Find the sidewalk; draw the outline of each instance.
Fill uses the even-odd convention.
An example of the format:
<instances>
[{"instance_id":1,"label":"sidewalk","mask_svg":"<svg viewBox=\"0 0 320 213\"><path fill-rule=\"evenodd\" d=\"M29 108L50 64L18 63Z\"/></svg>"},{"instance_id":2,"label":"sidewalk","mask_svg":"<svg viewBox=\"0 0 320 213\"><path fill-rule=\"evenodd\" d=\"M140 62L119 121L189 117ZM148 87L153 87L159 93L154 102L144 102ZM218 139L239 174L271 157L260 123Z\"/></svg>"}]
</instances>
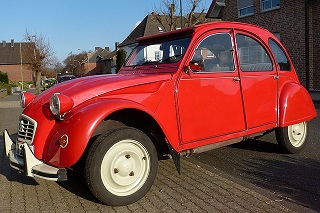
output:
<instances>
[{"instance_id":1,"label":"sidewalk","mask_svg":"<svg viewBox=\"0 0 320 213\"><path fill-rule=\"evenodd\" d=\"M253 185L242 184L219 171L215 172L214 169L207 170L199 163L192 161L185 157L181 158L181 175L178 175L172 160L160 161L156 179L151 189L145 197L137 202L128 206L116 207L112 207L103 205L93 198L78 174L68 172L69 180L65 182L54 182L36 178L29 178L10 168L9 161L3 154L3 146L0 144L0 200L1 212L111 212L229 212L296 212L282 204L282 199L271 198L265 194L273 192L264 193L260 193L262 190ZM17 104L18 95L16 94L0 99L0 116L1 120L0 131L3 132L4 128L7 128L11 134L16 132L16 127L21 109ZM309 209L302 207L297 212L314 212ZM2 135L0 138L2 143Z\"/></svg>"}]
</instances>

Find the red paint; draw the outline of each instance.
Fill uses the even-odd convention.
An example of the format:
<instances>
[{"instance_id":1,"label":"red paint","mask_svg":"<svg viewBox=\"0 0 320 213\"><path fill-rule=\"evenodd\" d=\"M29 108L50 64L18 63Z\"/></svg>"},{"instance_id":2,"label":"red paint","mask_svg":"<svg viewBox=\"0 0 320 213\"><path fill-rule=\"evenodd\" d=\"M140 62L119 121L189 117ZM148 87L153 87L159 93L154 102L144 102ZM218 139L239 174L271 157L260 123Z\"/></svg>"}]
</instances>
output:
<instances>
[{"instance_id":1,"label":"red paint","mask_svg":"<svg viewBox=\"0 0 320 213\"><path fill-rule=\"evenodd\" d=\"M181 60L170 63L148 64L136 66L123 67L117 75L100 75L80 78L62 83L50 88L34 99L23 113L38 122L33 143L36 157L51 165L58 167L68 167L77 162L83 153L94 131L101 121L113 113L125 109L134 109L143 112L156 121L166 137L166 139L177 152L271 129L311 120L317 115L309 94L301 85L293 65L289 57L291 71L281 71L276 63L276 59L267 43L270 38L278 42L283 51L288 55L279 41L269 32L261 28L246 24L222 22L204 24L181 30L138 39L141 44L190 36L191 40ZM197 71L192 72L193 66L190 62L199 44L207 37L221 33L229 34L232 44L232 52L234 56L234 69L229 72L202 72L197 66ZM264 48L272 63L270 71L257 71L245 72L239 63L241 50L237 45L237 34L245 35L255 40ZM61 101L61 112L66 113L64 120L55 120L49 109L49 99L55 93L60 93L59 97ZM68 134L69 142L66 148L60 148L58 141L64 134Z\"/></svg>"}]
</instances>

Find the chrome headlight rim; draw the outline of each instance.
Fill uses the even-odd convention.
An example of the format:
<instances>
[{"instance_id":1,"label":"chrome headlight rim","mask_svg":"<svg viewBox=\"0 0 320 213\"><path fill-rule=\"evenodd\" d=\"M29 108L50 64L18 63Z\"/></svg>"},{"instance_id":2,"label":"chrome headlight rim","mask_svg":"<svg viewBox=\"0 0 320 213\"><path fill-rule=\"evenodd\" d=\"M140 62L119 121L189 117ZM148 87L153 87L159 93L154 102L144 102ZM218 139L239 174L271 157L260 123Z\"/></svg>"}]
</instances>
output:
<instances>
[{"instance_id":1,"label":"chrome headlight rim","mask_svg":"<svg viewBox=\"0 0 320 213\"><path fill-rule=\"evenodd\" d=\"M26 104L26 100L25 95L24 96L25 91L22 91L19 95L19 102L21 107L24 108L25 108Z\"/></svg>"},{"instance_id":2,"label":"chrome headlight rim","mask_svg":"<svg viewBox=\"0 0 320 213\"><path fill-rule=\"evenodd\" d=\"M50 109L53 115L59 115L60 113L60 105L61 107L59 97L58 95L61 93L55 93L51 96L50 101Z\"/></svg>"}]
</instances>

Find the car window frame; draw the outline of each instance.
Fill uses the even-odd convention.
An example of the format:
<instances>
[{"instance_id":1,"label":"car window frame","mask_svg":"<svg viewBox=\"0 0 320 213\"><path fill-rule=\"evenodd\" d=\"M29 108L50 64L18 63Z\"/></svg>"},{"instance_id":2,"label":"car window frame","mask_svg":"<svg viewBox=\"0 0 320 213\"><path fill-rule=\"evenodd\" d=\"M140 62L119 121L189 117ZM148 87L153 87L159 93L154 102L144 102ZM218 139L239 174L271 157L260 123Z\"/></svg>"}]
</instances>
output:
<instances>
[{"instance_id":1,"label":"car window frame","mask_svg":"<svg viewBox=\"0 0 320 213\"><path fill-rule=\"evenodd\" d=\"M246 73L260 73L264 72L265 73L270 73L274 71L275 69L275 64L273 58L273 53L270 49L269 51L269 46L265 44L260 37L252 35L251 33L244 32L240 30L237 30L234 36L237 54L237 61L239 68L240 71ZM271 69L269 70L243 70L241 67L241 61L239 48L237 38L238 35L240 35L248 37L252 39L260 45L263 49L267 55L270 60L271 65ZM261 63L255 63L258 64L263 64Z\"/></svg>"},{"instance_id":2,"label":"car window frame","mask_svg":"<svg viewBox=\"0 0 320 213\"><path fill-rule=\"evenodd\" d=\"M231 46L230 51L232 54L232 58L234 70L222 71L197 71L193 70L190 68L190 71L194 74L221 74L225 73L224 74L228 73L233 74L237 72L237 61L235 53L236 52L235 49L234 41L232 29L228 29L216 30L215 28L215 30L208 32L207 32L201 36L197 39L195 47L194 46L193 51L191 54L188 66L190 67L190 64L198 49L198 48L204 40L212 36L218 35L221 34L227 34L229 37Z\"/></svg>"}]
</instances>

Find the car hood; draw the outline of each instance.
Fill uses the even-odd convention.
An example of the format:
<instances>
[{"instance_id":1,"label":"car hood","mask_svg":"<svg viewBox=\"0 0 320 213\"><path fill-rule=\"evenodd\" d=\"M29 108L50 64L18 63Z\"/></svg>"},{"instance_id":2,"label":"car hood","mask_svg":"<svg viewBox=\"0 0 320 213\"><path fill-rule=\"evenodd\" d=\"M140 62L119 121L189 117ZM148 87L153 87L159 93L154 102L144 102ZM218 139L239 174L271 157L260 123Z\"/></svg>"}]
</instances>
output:
<instances>
[{"instance_id":1,"label":"car hood","mask_svg":"<svg viewBox=\"0 0 320 213\"><path fill-rule=\"evenodd\" d=\"M102 97L107 96L110 92L115 92L120 95L123 90L127 93L131 91L133 93L154 92L158 90L162 84L162 82L170 80L172 76L171 74L149 75L108 74L106 75L99 75L79 78L62 83L54 86L40 94L35 100L35 102L40 102L42 105L48 103L51 97L55 93L59 93L67 96L73 99L75 106L87 100L91 99L95 97ZM148 84L148 92L142 89L138 90L131 90L129 89L137 87ZM153 86L149 84L156 84Z\"/></svg>"}]
</instances>

